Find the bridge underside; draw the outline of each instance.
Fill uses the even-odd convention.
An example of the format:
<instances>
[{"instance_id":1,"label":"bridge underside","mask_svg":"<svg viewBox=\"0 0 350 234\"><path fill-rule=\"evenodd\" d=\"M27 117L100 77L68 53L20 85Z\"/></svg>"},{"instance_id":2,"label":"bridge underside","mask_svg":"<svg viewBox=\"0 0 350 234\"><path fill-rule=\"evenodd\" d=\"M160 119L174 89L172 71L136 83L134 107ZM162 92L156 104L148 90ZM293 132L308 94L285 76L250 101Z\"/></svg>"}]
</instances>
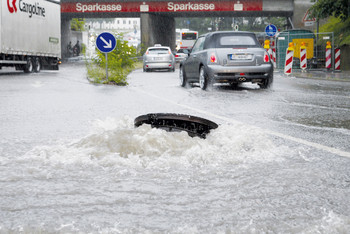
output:
<instances>
[{"instance_id":1,"label":"bridge underside","mask_svg":"<svg viewBox=\"0 0 350 234\"><path fill-rule=\"evenodd\" d=\"M173 2L173 4L189 4L191 1L171 1L167 0L163 1L138 1L136 0L132 1L120 0L118 3L106 0L99 1L97 0L61 0L62 36L62 48L69 43L69 23L71 18L108 18L139 17L141 20L141 43L147 47L156 44L168 45L175 50L176 37L175 32L175 18L180 17L283 17L292 18L294 7L294 0L279 0L277 4L275 0L243 0L239 1L217 0L199 0L194 3L201 4L214 4L219 11L188 11L181 9L177 11L168 11L169 7L169 2ZM78 10L77 6L78 2L92 8L96 5L111 4L120 4L121 6L132 5L131 9L111 12L106 11L102 12ZM245 6L240 10L225 10L228 4L234 3L242 4ZM168 9L163 7L167 12L158 12L155 8L156 4L168 6ZM146 5L150 5L146 12L141 12L142 4Z\"/></svg>"}]
</instances>

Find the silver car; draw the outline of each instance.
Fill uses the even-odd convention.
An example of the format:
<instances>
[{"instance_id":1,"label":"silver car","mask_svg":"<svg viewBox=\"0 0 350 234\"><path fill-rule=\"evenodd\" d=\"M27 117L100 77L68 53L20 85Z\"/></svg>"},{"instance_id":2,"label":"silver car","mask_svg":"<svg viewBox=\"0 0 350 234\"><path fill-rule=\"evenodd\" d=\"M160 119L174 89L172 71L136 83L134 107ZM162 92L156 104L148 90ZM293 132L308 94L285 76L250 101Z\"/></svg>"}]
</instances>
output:
<instances>
[{"instance_id":1,"label":"silver car","mask_svg":"<svg viewBox=\"0 0 350 234\"><path fill-rule=\"evenodd\" d=\"M176 62L180 62L185 60L188 56L188 54L184 53L184 49L181 49L177 50L177 51L175 55L175 58Z\"/></svg>"},{"instance_id":2,"label":"silver car","mask_svg":"<svg viewBox=\"0 0 350 234\"><path fill-rule=\"evenodd\" d=\"M155 45L154 47L149 47L143 56L143 71L146 72L154 70L162 69L166 69L170 71L175 71L175 58L170 48L170 47L163 46L159 45Z\"/></svg>"},{"instance_id":3,"label":"silver car","mask_svg":"<svg viewBox=\"0 0 350 234\"><path fill-rule=\"evenodd\" d=\"M254 33L248 32L235 32L229 31L221 32L219 31L206 34L198 38L191 51L187 59L180 64L180 84L184 87L188 83L199 83L200 87L204 90L210 85L214 83L228 83L234 86L244 82L249 82L256 83L263 89L269 88L273 81L273 66L267 53L258 42Z\"/></svg>"}]
</instances>

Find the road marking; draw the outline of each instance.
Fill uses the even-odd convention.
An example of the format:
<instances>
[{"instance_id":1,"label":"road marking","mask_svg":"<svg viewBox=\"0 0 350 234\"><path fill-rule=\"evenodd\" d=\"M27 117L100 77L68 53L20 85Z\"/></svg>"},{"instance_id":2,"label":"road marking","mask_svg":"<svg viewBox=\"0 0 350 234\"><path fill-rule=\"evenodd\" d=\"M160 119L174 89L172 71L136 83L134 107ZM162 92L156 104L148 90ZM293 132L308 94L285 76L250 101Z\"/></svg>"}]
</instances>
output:
<instances>
[{"instance_id":1,"label":"road marking","mask_svg":"<svg viewBox=\"0 0 350 234\"><path fill-rule=\"evenodd\" d=\"M345 151L335 148L330 147L317 143L312 142L299 138L276 132L251 125L235 120L226 117L211 113L207 111L199 109L182 104L177 103L168 99L163 98L140 89L136 88L134 88L138 91L147 95L178 106L187 109L210 116L214 117L215 118L223 120L223 121L235 124L247 125L251 127L253 127L266 133L272 136L274 136L295 142L301 144L315 148L321 150L344 157L350 158L350 152Z\"/></svg>"}]
</instances>

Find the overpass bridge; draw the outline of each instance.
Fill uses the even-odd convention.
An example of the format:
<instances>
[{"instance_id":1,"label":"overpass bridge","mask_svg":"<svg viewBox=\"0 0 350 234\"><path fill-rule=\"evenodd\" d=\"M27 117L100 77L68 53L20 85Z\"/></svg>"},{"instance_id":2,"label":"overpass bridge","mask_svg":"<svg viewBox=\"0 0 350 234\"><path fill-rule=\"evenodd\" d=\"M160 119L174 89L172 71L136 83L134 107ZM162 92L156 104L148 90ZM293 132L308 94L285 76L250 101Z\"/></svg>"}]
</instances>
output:
<instances>
[{"instance_id":1,"label":"overpass bridge","mask_svg":"<svg viewBox=\"0 0 350 234\"><path fill-rule=\"evenodd\" d=\"M248 17L271 16L278 16L288 18L291 25L295 5L294 0L201 0L189 1L182 0L178 1L166 0L121 0L117 1L113 0L61 0L62 40L62 48L65 48L70 39L70 20L73 18L109 18L132 17L139 17L141 22L141 41L144 45L149 46L159 43L159 44L168 45L174 49L176 40L175 27L175 17Z\"/></svg>"}]
</instances>

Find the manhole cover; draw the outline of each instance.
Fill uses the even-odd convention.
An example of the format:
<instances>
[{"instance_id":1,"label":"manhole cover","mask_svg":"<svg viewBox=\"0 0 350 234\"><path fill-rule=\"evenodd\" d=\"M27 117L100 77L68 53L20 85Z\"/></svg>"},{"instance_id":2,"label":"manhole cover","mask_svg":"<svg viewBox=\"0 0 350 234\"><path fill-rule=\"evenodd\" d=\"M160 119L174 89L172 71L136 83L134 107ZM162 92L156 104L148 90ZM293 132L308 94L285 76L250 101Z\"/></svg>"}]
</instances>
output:
<instances>
[{"instance_id":1,"label":"manhole cover","mask_svg":"<svg viewBox=\"0 0 350 234\"><path fill-rule=\"evenodd\" d=\"M156 113L151 113L149 114L143 115L136 118L134 122L135 127L139 127L143 124L149 124L153 127L163 129L170 132L175 131L176 132L182 131L186 131L189 136L193 137L197 136L201 138L206 138L206 136L210 131L211 129L215 129L219 126L217 124L209 120L202 118L194 116L182 114Z\"/></svg>"}]
</instances>

